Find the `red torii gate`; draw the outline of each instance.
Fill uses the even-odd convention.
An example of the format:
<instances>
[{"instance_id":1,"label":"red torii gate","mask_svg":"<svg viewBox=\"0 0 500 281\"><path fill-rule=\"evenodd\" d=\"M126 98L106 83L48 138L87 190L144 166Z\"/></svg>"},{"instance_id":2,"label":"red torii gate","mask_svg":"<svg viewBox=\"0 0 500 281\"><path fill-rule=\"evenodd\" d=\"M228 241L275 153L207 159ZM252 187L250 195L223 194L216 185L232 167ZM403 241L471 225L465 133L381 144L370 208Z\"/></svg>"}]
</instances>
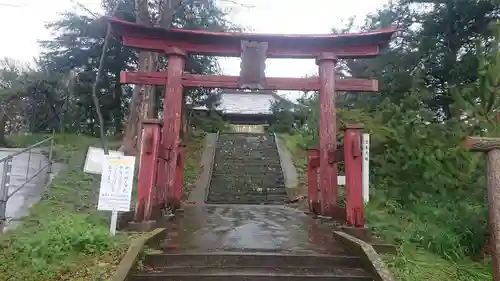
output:
<instances>
[{"instance_id":1,"label":"red torii gate","mask_svg":"<svg viewBox=\"0 0 500 281\"><path fill-rule=\"evenodd\" d=\"M154 207L169 205L180 206L182 184L183 152L180 136L181 122L182 94L183 87L197 87L214 88L319 91L321 104L319 149L309 157L319 171L321 199L315 198L321 207L317 212L325 216L338 217L337 198L337 175L336 162L337 138L335 96L336 91L357 92L374 92L378 90L378 80L356 79L335 79L335 66L338 59L375 57L388 43L396 30L392 28L363 33L334 35L281 35L211 32L199 30L171 29L149 27L111 18L111 26L115 37L120 38L124 45L134 48L165 53L168 58L168 67L166 72L122 72L121 83L130 84L165 85L164 119L163 124L158 120L144 120L140 151L139 179L135 217L136 222L150 221ZM360 133L360 127L346 130L346 139L350 140L344 147L347 181L346 211L348 224L363 226L361 174ZM187 56L192 54L217 56L238 57L242 59L240 76L215 76L184 73ZM267 58L315 58L319 68L319 76L306 78L265 78L265 62ZM314 202L310 201L310 209L314 210Z\"/></svg>"}]
</instances>

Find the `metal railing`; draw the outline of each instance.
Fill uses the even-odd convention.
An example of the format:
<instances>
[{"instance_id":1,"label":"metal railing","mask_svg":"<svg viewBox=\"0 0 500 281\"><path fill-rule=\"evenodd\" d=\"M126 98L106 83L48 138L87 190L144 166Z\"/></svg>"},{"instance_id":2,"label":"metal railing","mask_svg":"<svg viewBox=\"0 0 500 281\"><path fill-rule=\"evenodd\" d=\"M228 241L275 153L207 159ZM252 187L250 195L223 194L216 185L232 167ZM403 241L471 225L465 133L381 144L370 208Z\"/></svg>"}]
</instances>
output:
<instances>
[{"instance_id":1,"label":"metal railing","mask_svg":"<svg viewBox=\"0 0 500 281\"><path fill-rule=\"evenodd\" d=\"M12 153L7 156L0 159L0 229L7 220L6 214L8 201L21 190L28 187L28 186L32 181L45 172L46 176L43 180L43 184L45 184L52 171L54 141L54 137L50 137L26 148ZM24 166L25 169L19 169L18 166ZM48 156L45 155L46 149L48 149ZM16 171L12 170L14 166L16 166ZM13 162L21 162L17 165ZM38 164L34 162L38 159Z\"/></svg>"}]
</instances>

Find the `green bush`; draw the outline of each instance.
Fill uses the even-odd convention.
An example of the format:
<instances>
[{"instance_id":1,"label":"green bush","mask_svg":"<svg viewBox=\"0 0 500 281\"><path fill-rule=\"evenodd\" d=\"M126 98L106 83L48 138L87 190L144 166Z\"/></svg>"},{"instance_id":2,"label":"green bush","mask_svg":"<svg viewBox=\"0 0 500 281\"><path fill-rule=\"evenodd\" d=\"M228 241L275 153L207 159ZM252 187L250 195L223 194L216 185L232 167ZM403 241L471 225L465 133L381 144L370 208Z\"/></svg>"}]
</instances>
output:
<instances>
[{"instance_id":1,"label":"green bush","mask_svg":"<svg viewBox=\"0 0 500 281\"><path fill-rule=\"evenodd\" d=\"M57 134L55 138L55 153L57 161L64 162L66 167L62 170L43 194L41 201L33 206L28 217L24 218L18 227L0 236L0 280L28 281L63 280L106 280L114 270L114 266L121 258L121 254L127 246L127 236L123 235L113 237L109 236L108 221L109 214L96 211L100 177L84 173L82 167L88 146L98 143L97 139L84 136ZM31 136L11 136L8 140L17 146L25 147L49 136L29 135Z\"/></svg>"},{"instance_id":2,"label":"green bush","mask_svg":"<svg viewBox=\"0 0 500 281\"><path fill-rule=\"evenodd\" d=\"M363 123L367 132L371 133L371 201L366 210L368 226L385 239L400 245L408 243L422 247L448 260L459 260L477 255L483 245L486 232L487 212L484 185L484 165L480 155L468 152L463 147L463 140L466 135L475 134L474 129L462 122L451 120L435 123L433 113L416 101L424 98L417 93L410 96L399 104L384 102L373 112L357 110L338 110L339 126L344 123ZM317 135L319 123L316 118L319 107L317 96L313 96L308 104L310 109L306 124L301 130L301 134L286 137L287 145L294 154L304 158L305 154L296 152L313 145L317 145ZM306 172L303 167L298 173Z\"/></svg>"},{"instance_id":3,"label":"green bush","mask_svg":"<svg viewBox=\"0 0 500 281\"><path fill-rule=\"evenodd\" d=\"M65 270L74 265L72 260L68 265L64 262L77 255L99 255L108 250L114 245L113 237L109 236L109 230L101 224L96 224L90 221L86 214L63 214L47 223L44 227L29 230L37 232L32 235L26 235L26 233L16 233L5 238L0 245L0 275L3 280L47 280L48 277L54 277L57 273Z\"/></svg>"}]
</instances>

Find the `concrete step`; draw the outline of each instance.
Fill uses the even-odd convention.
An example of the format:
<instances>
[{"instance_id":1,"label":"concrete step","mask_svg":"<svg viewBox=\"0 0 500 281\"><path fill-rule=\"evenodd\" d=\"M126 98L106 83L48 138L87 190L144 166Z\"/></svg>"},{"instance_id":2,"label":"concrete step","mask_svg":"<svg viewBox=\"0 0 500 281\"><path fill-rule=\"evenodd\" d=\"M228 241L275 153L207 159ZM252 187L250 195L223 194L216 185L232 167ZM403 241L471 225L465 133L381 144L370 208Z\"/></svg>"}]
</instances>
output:
<instances>
[{"instance_id":1,"label":"concrete step","mask_svg":"<svg viewBox=\"0 0 500 281\"><path fill-rule=\"evenodd\" d=\"M215 166L228 166L236 168L244 168L248 167L255 168L266 168L277 169L281 171L281 165L279 160L275 160L269 161L270 160L254 161L256 160L251 161L243 160L226 159L224 160L215 161Z\"/></svg>"},{"instance_id":2,"label":"concrete step","mask_svg":"<svg viewBox=\"0 0 500 281\"><path fill-rule=\"evenodd\" d=\"M248 281L279 281L301 281L305 280L326 281L372 281L373 279L363 269L335 268L326 270L317 268L288 268L284 269L276 268L259 268L249 267L227 268L200 267L196 268L188 267L183 267L175 270L171 269L167 271L138 273L133 276L132 280L139 281L227 281L243 280Z\"/></svg>"},{"instance_id":3,"label":"concrete step","mask_svg":"<svg viewBox=\"0 0 500 281\"><path fill-rule=\"evenodd\" d=\"M267 178L262 179L260 178L253 178L245 179L244 177L236 178L238 177L230 178L226 178L222 175L212 177L210 184L217 188L217 186L227 188L238 187L242 190L250 189L267 188L275 188L284 186L283 179L278 179L280 178L275 179Z\"/></svg>"},{"instance_id":4,"label":"concrete step","mask_svg":"<svg viewBox=\"0 0 500 281\"><path fill-rule=\"evenodd\" d=\"M276 164L280 164L280 161L278 157L253 157L249 156L237 157L220 157L216 156L214 163L220 164L222 163L229 162L237 164L240 163L256 163L260 162L260 165Z\"/></svg>"},{"instance_id":5,"label":"concrete step","mask_svg":"<svg viewBox=\"0 0 500 281\"><path fill-rule=\"evenodd\" d=\"M274 193L273 189L278 188L278 190L284 187L284 183L276 183L272 182L268 183L257 183L259 184L236 181L225 180L218 178L220 179L212 179L211 184L214 190L218 190L225 191L225 190L233 192L236 190L238 190L243 193L255 192L259 193L264 192L266 189L270 191L267 193Z\"/></svg>"},{"instance_id":6,"label":"concrete step","mask_svg":"<svg viewBox=\"0 0 500 281\"><path fill-rule=\"evenodd\" d=\"M287 199L285 196L278 198L266 198L250 197L246 197L236 198L228 196L226 197L217 197L219 198L209 196L206 201L207 203L212 204L243 204L250 205L271 204L275 204L279 205L285 203Z\"/></svg>"},{"instance_id":7,"label":"concrete step","mask_svg":"<svg viewBox=\"0 0 500 281\"><path fill-rule=\"evenodd\" d=\"M280 178L274 178L269 175L257 175L252 176L246 175L247 176L241 175L239 176L234 174L230 177L226 177L221 173L213 176L211 181L211 185L222 187L229 185L232 186L239 186L243 189L249 189L258 190L274 188L281 188L285 186L284 179Z\"/></svg>"},{"instance_id":8,"label":"concrete step","mask_svg":"<svg viewBox=\"0 0 500 281\"><path fill-rule=\"evenodd\" d=\"M287 195L285 193L281 194L271 194L267 195L259 194L240 194L224 193L226 194L219 193L213 194L215 193L209 193L207 198L208 200L219 201L224 199L236 201L240 201L242 200L259 202L266 201L278 201L282 202L286 199Z\"/></svg>"},{"instance_id":9,"label":"concrete step","mask_svg":"<svg viewBox=\"0 0 500 281\"><path fill-rule=\"evenodd\" d=\"M262 149L247 149L239 147L230 150L222 149L217 149L216 152L217 152L221 155L228 155L232 156L233 155L244 156L261 155L272 156L279 155L277 150L276 148Z\"/></svg>"},{"instance_id":10,"label":"concrete step","mask_svg":"<svg viewBox=\"0 0 500 281\"><path fill-rule=\"evenodd\" d=\"M239 205L243 205L241 206L248 205L254 205L265 206L282 205L286 202L284 201L263 201L259 202L253 201L236 201L220 200L216 200L208 201L207 199L207 203L210 204L219 204L224 205L222 204Z\"/></svg>"},{"instance_id":11,"label":"concrete step","mask_svg":"<svg viewBox=\"0 0 500 281\"><path fill-rule=\"evenodd\" d=\"M216 155L215 162L215 163L228 162L258 162L262 162L261 165L270 164L279 164L280 162L278 157L265 157L261 156L257 157L249 156L242 156L220 157L220 155Z\"/></svg>"},{"instance_id":12,"label":"concrete step","mask_svg":"<svg viewBox=\"0 0 500 281\"><path fill-rule=\"evenodd\" d=\"M265 164L269 164L280 163L279 158L278 156L268 156L270 155L264 156L256 156L234 155L229 155L231 156L225 155L216 155L215 160L216 163L220 162L224 162L228 161L233 162L259 162L264 161Z\"/></svg>"},{"instance_id":13,"label":"concrete step","mask_svg":"<svg viewBox=\"0 0 500 281\"><path fill-rule=\"evenodd\" d=\"M251 136L219 136L218 142L222 142L241 143L249 143L253 144L266 143L274 143L274 138L269 136L257 136L259 137Z\"/></svg>"},{"instance_id":14,"label":"concrete step","mask_svg":"<svg viewBox=\"0 0 500 281\"><path fill-rule=\"evenodd\" d=\"M242 138L240 139L220 139L217 143L227 147L251 147L255 148L266 147L271 147L276 143L272 140L266 139L268 140L251 140Z\"/></svg>"},{"instance_id":15,"label":"concrete step","mask_svg":"<svg viewBox=\"0 0 500 281\"><path fill-rule=\"evenodd\" d=\"M269 160L263 159L259 160L253 159L247 160L237 159L239 160L229 159L219 159L218 161L214 161L214 167L225 167L241 169L251 168L254 169L259 169L272 170L277 172L281 172L281 163L277 160Z\"/></svg>"},{"instance_id":16,"label":"concrete step","mask_svg":"<svg viewBox=\"0 0 500 281\"><path fill-rule=\"evenodd\" d=\"M243 194L262 194L260 193L275 194L286 193L286 188L282 185L261 185L257 186L250 184L241 183L228 181L225 185L223 181L216 181L211 183L213 187L213 191L225 193L229 192L233 193L237 192Z\"/></svg>"},{"instance_id":17,"label":"concrete step","mask_svg":"<svg viewBox=\"0 0 500 281\"><path fill-rule=\"evenodd\" d=\"M284 176L277 176L277 172L267 171L261 171L257 170L249 169L242 171L235 169L218 169L213 171L212 177L216 178L217 177L221 177L229 179L241 179L243 178L249 180L259 179L264 180L272 180L270 179L279 180L284 180Z\"/></svg>"},{"instance_id":18,"label":"concrete step","mask_svg":"<svg viewBox=\"0 0 500 281\"><path fill-rule=\"evenodd\" d=\"M256 171L251 169L242 171L231 169L217 169L212 172L212 179L225 179L229 181L237 180L238 181L252 181L256 180L265 181L271 181L275 183L279 181L284 181L284 177L276 173L272 173L264 171Z\"/></svg>"},{"instance_id":19,"label":"concrete step","mask_svg":"<svg viewBox=\"0 0 500 281\"><path fill-rule=\"evenodd\" d=\"M225 180L219 177L220 178L212 178L211 185L215 190L222 190L222 191L226 190L230 191L239 190L244 193L253 192L262 192L267 189L269 192L273 193L275 189L279 190L286 187L283 182L279 183L272 182L256 183L231 180Z\"/></svg>"},{"instance_id":20,"label":"concrete step","mask_svg":"<svg viewBox=\"0 0 500 281\"><path fill-rule=\"evenodd\" d=\"M224 185L218 184L219 188L214 187L209 190L209 195L218 195L249 196L266 196L286 194L286 189L270 190L266 191L265 189L259 190L254 189L254 186L250 185L242 185L229 183Z\"/></svg>"},{"instance_id":21,"label":"concrete step","mask_svg":"<svg viewBox=\"0 0 500 281\"><path fill-rule=\"evenodd\" d=\"M272 137L264 136L259 137L245 136L220 136L218 140L218 141L223 142L235 142L254 143L265 143L274 142L273 138Z\"/></svg>"},{"instance_id":22,"label":"concrete step","mask_svg":"<svg viewBox=\"0 0 500 281\"><path fill-rule=\"evenodd\" d=\"M261 158L257 159L243 158L239 159L231 158L221 158L219 159L215 159L214 164L221 165L226 165L247 166L254 166L258 167L269 166L279 168L281 168L281 164L278 158L274 159L263 159Z\"/></svg>"},{"instance_id":23,"label":"concrete step","mask_svg":"<svg viewBox=\"0 0 500 281\"><path fill-rule=\"evenodd\" d=\"M279 159L217 159L213 163L217 166L232 167L243 168L247 167L258 168L269 168L281 170L281 164Z\"/></svg>"},{"instance_id":24,"label":"concrete step","mask_svg":"<svg viewBox=\"0 0 500 281\"><path fill-rule=\"evenodd\" d=\"M286 192L278 193L279 192L267 194L258 192L229 192L217 191L213 190L215 191L208 194L209 197L216 197L218 196L223 197L227 197L242 198L249 197L247 198L252 198L254 197L259 199L272 198L279 198L286 195Z\"/></svg>"},{"instance_id":25,"label":"concrete step","mask_svg":"<svg viewBox=\"0 0 500 281\"><path fill-rule=\"evenodd\" d=\"M256 171L250 170L246 171L242 171L242 173L238 173L237 171L231 170L227 170L217 169L219 170L214 170L212 175L213 179L219 178L223 179L232 180L236 180L241 182L246 181L251 181L252 183L259 182L272 182L276 183L284 181L284 176L279 176L275 173L266 172L262 171Z\"/></svg>"},{"instance_id":26,"label":"concrete step","mask_svg":"<svg viewBox=\"0 0 500 281\"><path fill-rule=\"evenodd\" d=\"M191 253L169 254L150 254L145 256L144 263L145 266L160 269L166 266L183 266L187 267L204 266L237 267L247 266L252 267L271 267L275 268L298 267L338 267L355 268L359 267L361 263L361 259L355 256L335 255L306 255L288 254L266 253L225 252L210 252L208 253Z\"/></svg>"},{"instance_id":27,"label":"concrete step","mask_svg":"<svg viewBox=\"0 0 500 281\"><path fill-rule=\"evenodd\" d=\"M269 148L264 150L260 149L259 150L255 149L247 149L240 147L229 150L223 149L217 149L217 151L220 155L239 156L246 156L259 155L274 156L278 155L278 151L274 148Z\"/></svg>"},{"instance_id":28,"label":"concrete step","mask_svg":"<svg viewBox=\"0 0 500 281\"><path fill-rule=\"evenodd\" d=\"M233 194L229 193L227 194L209 194L208 197L209 201L211 199L215 200L220 199L230 199L234 201L246 200L247 201L254 201L258 202L267 201L282 201L286 198L286 194L272 194L268 195L256 194Z\"/></svg>"},{"instance_id":29,"label":"concrete step","mask_svg":"<svg viewBox=\"0 0 500 281\"><path fill-rule=\"evenodd\" d=\"M223 153L247 153L251 152L260 153L274 152L278 153L278 151L275 144L273 143L274 144L260 145L257 147L250 147L243 144L242 146L237 146L233 144L231 147L227 146L227 147L219 147L218 146L217 151Z\"/></svg>"},{"instance_id":30,"label":"concrete step","mask_svg":"<svg viewBox=\"0 0 500 281\"><path fill-rule=\"evenodd\" d=\"M219 135L219 139L225 139L223 138L232 139L241 139L256 138L258 137L263 138L273 138L272 135L264 133L223 133Z\"/></svg>"},{"instance_id":31,"label":"concrete step","mask_svg":"<svg viewBox=\"0 0 500 281\"><path fill-rule=\"evenodd\" d=\"M271 195L277 195L286 194L286 190L285 188L281 188L275 189L276 188L265 190L265 189L261 191L255 190L246 190L238 192L231 190L229 193L227 188L222 189L222 188L216 189L218 188L215 188L208 193L211 195L224 195L228 194L245 196L250 195L260 195L264 194Z\"/></svg>"},{"instance_id":32,"label":"concrete step","mask_svg":"<svg viewBox=\"0 0 500 281\"><path fill-rule=\"evenodd\" d=\"M243 156L260 155L268 155L270 156L279 155L277 149L275 148L257 149L253 148L236 147L229 149L220 148L215 151L222 155L239 155Z\"/></svg>"},{"instance_id":33,"label":"concrete step","mask_svg":"<svg viewBox=\"0 0 500 281\"><path fill-rule=\"evenodd\" d=\"M214 169L212 173L212 179L220 179L224 180L231 181L235 180L240 182L251 181L253 183L268 182L272 182L277 185L285 179L281 173L277 172L273 174L268 172L262 171L261 172L250 169L248 171L244 170L222 169L221 168L216 170Z\"/></svg>"},{"instance_id":34,"label":"concrete step","mask_svg":"<svg viewBox=\"0 0 500 281\"><path fill-rule=\"evenodd\" d=\"M213 190L215 191L208 194L209 197L223 197L244 198L252 198L254 197L259 199L274 198L279 198L286 195L286 192L278 193L279 192L267 194L258 192L229 192L217 191Z\"/></svg>"}]
</instances>

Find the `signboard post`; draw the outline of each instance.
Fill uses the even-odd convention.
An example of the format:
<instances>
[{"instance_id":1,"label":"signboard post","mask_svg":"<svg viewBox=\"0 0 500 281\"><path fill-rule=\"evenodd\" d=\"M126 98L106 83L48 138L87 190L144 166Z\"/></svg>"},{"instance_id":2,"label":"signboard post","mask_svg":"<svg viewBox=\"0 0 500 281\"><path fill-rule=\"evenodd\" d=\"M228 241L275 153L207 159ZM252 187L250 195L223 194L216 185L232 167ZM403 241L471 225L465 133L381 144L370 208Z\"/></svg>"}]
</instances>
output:
<instances>
[{"instance_id":1,"label":"signboard post","mask_svg":"<svg viewBox=\"0 0 500 281\"><path fill-rule=\"evenodd\" d=\"M135 156L108 155L104 155L98 205L98 210L112 212L110 228L111 235L116 235L116 229L118 212L125 212L130 211L133 183L135 163Z\"/></svg>"}]
</instances>

